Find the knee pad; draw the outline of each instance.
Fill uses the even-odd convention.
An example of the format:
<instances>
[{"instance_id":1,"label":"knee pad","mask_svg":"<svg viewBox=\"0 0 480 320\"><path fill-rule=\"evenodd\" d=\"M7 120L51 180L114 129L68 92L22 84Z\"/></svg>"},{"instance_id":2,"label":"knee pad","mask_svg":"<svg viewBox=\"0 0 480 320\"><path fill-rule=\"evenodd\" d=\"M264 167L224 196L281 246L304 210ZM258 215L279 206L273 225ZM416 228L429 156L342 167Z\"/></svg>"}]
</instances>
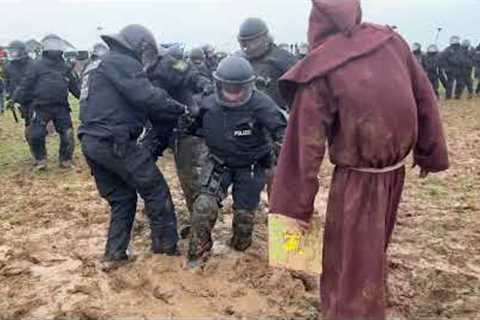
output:
<instances>
[{"instance_id":1,"label":"knee pad","mask_svg":"<svg viewBox=\"0 0 480 320\"><path fill-rule=\"evenodd\" d=\"M197 197L193 206L192 222L194 226L195 225L207 223L210 225L211 229L215 223L218 213L219 207L217 201L214 197L207 195L202 194Z\"/></svg>"}]
</instances>

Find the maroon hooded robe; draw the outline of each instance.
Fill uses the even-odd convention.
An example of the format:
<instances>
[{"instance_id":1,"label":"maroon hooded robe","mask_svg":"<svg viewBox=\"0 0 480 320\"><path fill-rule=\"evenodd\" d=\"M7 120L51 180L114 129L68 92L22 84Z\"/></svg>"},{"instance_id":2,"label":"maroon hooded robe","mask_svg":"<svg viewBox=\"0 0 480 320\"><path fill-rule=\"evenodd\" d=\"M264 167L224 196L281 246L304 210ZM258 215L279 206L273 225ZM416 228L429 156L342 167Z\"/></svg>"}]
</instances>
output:
<instances>
[{"instance_id":1,"label":"maroon hooded robe","mask_svg":"<svg viewBox=\"0 0 480 320\"><path fill-rule=\"evenodd\" d=\"M314 0L308 34L311 53L288 72L280 82L282 92L293 107L274 183L270 211L308 222L314 210L314 201L318 188L318 172L328 143L330 160L336 167L334 173L328 202L323 257L323 273L321 279L322 309L329 320L385 320L385 288L386 250L394 226L405 177L404 159L412 152L417 165L431 173L448 169L448 155L435 95L426 75L411 53L408 45L398 34L386 27L361 22L361 10L359 0Z\"/></svg>"}]
</instances>

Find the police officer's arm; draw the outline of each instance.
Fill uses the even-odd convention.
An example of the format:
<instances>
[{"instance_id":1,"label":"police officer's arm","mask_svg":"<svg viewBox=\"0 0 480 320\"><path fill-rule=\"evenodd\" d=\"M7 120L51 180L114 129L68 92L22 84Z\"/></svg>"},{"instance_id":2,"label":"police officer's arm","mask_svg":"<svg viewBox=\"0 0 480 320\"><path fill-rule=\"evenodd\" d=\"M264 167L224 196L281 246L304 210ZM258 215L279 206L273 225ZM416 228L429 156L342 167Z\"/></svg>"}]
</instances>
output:
<instances>
[{"instance_id":1,"label":"police officer's arm","mask_svg":"<svg viewBox=\"0 0 480 320\"><path fill-rule=\"evenodd\" d=\"M80 77L78 76L77 75L73 69L72 69L68 72L69 88L70 93L78 99L80 98L81 90Z\"/></svg>"},{"instance_id":2,"label":"police officer's arm","mask_svg":"<svg viewBox=\"0 0 480 320\"><path fill-rule=\"evenodd\" d=\"M287 72L290 68L298 62L298 59L292 54L288 52L281 51L278 55L275 55L269 58L271 64L278 70L283 74Z\"/></svg>"},{"instance_id":3,"label":"police officer's arm","mask_svg":"<svg viewBox=\"0 0 480 320\"><path fill-rule=\"evenodd\" d=\"M122 59L112 59L107 62L106 60L102 65L101 71L111 82L130 104L137 108L142 109L150 114L160 114L164 113L175 114L181 114L185 112L184 108L170 97L167 92L159 88L155 88L152 83L148 80L147 75L139 62L133 59L128 60Z\"/></svg>"},{"instance_id":4,"label":"police officer's arm","mask_svg":"<svg viewBox=\"0 0 480 320\"><path fill-rule=\"evenodd\" d=\"M210 79L200 73L196 68L190 67L188 71L186 73L186 84L189 88L191 90L195 93L204 93L207 95L213 93L213 89L214 89L213 85Z\"/></svg>"},{"instance_id":5,"label":"police officer's arm","mask_svg":"<svg viewBox=\"0 0 480 320\"><path fill-rule=\"evenodd\" d=\"M271 98L267 97L265 98L268 99L268 103L266 103L260 108L256 109L256 117L262 125L264 127L268 130L273 140L278 143L282 142L284 134L287 124L287 119L285 114L283 114L281 109Z\"/></svg>"},{"instance_id":6,"label":"police officer's arm","mask_svg":"<svg viewBox=\"0 0 480 320\"><path fill-rule=\"evenodd\" d=\"M22 105L27 105L33 99L32 95L33 89L38 79L38 73L36 64L31 64L27 69L24 76L19 85L12 94L11 100Z\"/></svg>"},{"instance_id":7,"label":"police officer's arm","mask_svg":"<svg viewBox=\"0 0 480 320\"><path fill-rule=\"evenodd\" d=\"M4 67L3 70L3 76L5 83L5 90L7 98L7 99L11 98L13 94L11 78L10 72L9 72L7 67Z\"/></svg>"}]
</instances>

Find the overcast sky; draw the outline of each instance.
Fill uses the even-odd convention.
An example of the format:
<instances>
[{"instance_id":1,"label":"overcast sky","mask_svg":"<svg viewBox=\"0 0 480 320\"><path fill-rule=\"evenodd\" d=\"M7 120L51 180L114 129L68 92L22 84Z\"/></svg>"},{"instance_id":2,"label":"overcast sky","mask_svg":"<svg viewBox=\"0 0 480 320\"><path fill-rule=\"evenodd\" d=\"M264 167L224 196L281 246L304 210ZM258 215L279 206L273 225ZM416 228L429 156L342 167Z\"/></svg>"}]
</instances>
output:
<instances>
[{"instance_id":1,"label":"overcast sky","mask_svg":"<svg viewBox=\"0 0 480 320\"><path fill-rule=\"evenodd\" d=\"M102 28L104 33L113 33L129 23L140 23L150 28L156 35L159 42L181 41L193 46L211 42L220 48L233 50L236 46L235 37L239 25L245 17L256 16L266 19L277 42L303 42L306 37L307 21L311 4L310 0L0 0L0 5L2 16L0 20L0 45L4 45L13 39L26 40L32 38L40 38L49 33L57 33L81 49L90 48L99 36L98 26ZM480 40L480 0L363 0L364 20L384 24L396 25L409 42L417 41L427 45L433 42L438 27L442 27L439 44L445 46L450 36L455 34L470 38L476 46Z\"/></svg>"}]
</instances>

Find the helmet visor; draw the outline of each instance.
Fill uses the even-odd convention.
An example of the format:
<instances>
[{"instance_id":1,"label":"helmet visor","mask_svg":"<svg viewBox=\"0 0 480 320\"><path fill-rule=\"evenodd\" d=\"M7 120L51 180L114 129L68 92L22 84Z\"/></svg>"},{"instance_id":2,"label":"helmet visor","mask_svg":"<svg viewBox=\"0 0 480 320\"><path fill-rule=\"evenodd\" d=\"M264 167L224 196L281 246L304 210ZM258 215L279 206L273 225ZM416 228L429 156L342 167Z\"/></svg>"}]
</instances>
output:
<instances>
[{"instance_id":1,"label":"helmet visor","mask_svg":"<svg viewBox=\"0 0 480 320\"><path fill-rule=\"evenodd\" d=\"M66 51L69 49L71 49L67 43L63 40L59 38L55 38L51 37L52 38L45 38L42 42L43 51Z\"/></svg>"},{"instance_id":2,"label":"helmet visor","mask_svg":"<svg viewBox=\"0 0 480 320\"><path fill-rule=\"evenodd\" d=\"M250 82L242 84L237 84L225 83L220 81L216 81L216 91L217 101L221 104L228 107L238 107L243 105L247 103L251 99L253 92L254 86L253 82Z\"/></svg>"}]
</instances>

